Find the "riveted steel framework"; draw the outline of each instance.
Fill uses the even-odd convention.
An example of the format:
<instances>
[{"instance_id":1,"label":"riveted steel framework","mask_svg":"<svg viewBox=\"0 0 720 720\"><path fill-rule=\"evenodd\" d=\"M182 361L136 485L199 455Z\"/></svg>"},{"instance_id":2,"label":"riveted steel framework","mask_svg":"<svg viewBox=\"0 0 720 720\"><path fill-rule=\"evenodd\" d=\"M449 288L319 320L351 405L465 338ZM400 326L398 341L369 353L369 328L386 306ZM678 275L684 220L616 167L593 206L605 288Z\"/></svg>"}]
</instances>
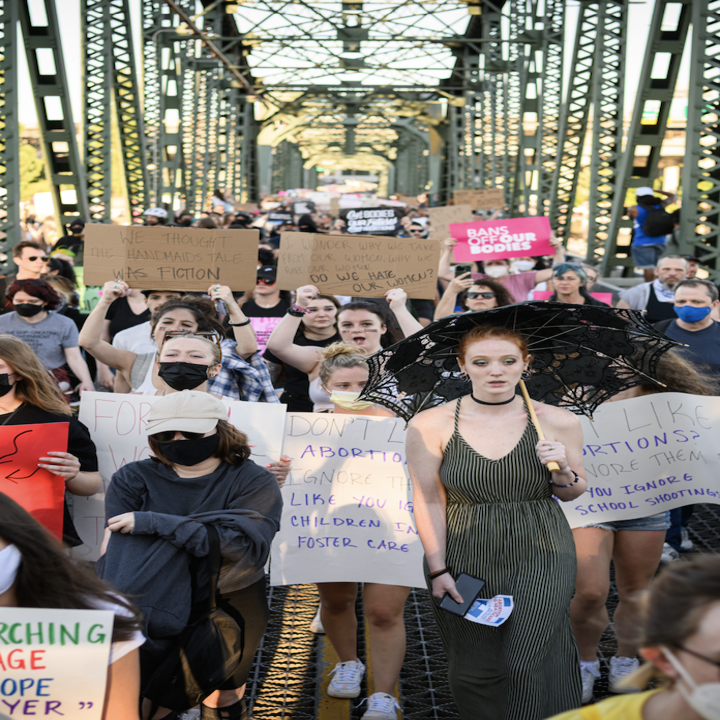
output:
<instances>
[{"instance_id":1,"label":"riveted steel framework","mask_svg":"<svg viewBox=\"0 0 720 720\"><path fill-rule=\"evenodd\" d=\"M20 150L17 89L17 64L15 60L18 21L17 4L14 0L0 0L0 189L0 273L8 270L9 261L2 259L3 255L10 256L12 248L20 239L19 219L20 215Z\"/></svg>"},{"instance_id":2,"label":"riveted steel framework","mask_svg":"<svg viewBox=\"0 0 720 720\"><path fill-rule=\"evenodd\" d=\"M61 227L67 226L75 216L88 217L87 189L82 166L80 162L58 25L55 0L38 0L31 15L28 0L19 0L19 15L41 137L46 173Z\"/></svg>"},{"instance_id":3,"label":"riveted steel framework","mask_svg":"<svg viewBox=\"0 0 720 720\"><path fill-rule=\"evenodd\" d=\"M720 20L720 2L716 0L694 0L692 12L693 39L691 54L691 80L688 103L688 119L684 168L680 238L683 251L694 253L711 272L716 282L720 279Z\"/></svg>"},{"instance_id":4,"label":"riveted steel framework","mask_svg":"<svg viewBox=\"0 0 720 720\"><path fill-rule=\"evenodd\" d=\"M626 272L631 272L634 264L630 252L630 220L624 216L628 191L639 186L653 185L658 173L660 154L690 21L692 2L705 0L656 0L634 108L626 144L619 166L602 260L603 273L614 266L622 266ZM627 229L622 238L618 237L620 229ZM634 204L634 196L629 202Z\"/></svg>"}]
</instances>

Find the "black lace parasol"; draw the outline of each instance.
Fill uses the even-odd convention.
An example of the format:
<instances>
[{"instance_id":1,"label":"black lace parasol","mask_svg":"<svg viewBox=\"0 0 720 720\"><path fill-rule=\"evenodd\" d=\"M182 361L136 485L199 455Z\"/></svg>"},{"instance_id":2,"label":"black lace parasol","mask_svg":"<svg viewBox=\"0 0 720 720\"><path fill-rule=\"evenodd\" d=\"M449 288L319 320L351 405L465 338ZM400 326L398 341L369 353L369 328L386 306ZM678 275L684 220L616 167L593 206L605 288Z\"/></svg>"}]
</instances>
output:
<instances>
[{"instance_id":1,"label":"black lace parasol","mask_svg":"<svg viewBox=\"0 0 720 720\"><path fill-rule=\"evenodd\" d=\"M461 337L477 325L498 325L516 330L526 336L532 357L531 375L525 382L531 398L591 417L596 407L612 396L633 386L657 381L655 374L658 361L662 354L677 344L652 327L640 313L630 310L595 306L548 302L528 302L484 311L446 317L369 358L370 378L360 397L388 407L407 421L422 410L437 406L471 392L471 382L459 372L456 350Z\"/></svg>"}]
</instances>

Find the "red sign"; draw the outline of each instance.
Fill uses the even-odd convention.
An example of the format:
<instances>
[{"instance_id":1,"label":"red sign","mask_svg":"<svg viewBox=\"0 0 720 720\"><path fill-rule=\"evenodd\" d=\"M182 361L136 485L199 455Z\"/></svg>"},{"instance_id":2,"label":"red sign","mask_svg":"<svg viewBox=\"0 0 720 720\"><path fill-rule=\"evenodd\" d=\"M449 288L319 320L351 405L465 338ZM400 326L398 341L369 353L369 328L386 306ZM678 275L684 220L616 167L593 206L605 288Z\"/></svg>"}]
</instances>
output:
<instances>
[{"instance_id":1,"label":"red sign","mask_svg":"<svg viewBox=\"0 0 720 720\"><path fill-rule=\"evenodd\" d=\"M63 478L38 467L39 457L46 457L48 452L67 452L67 447L69 423L49 423L43 424L4 426L0 427L0 491L13 499L31 514L37 520L61 540L62 536L65 482Z\"/></svg>"},{"instance_id":2,"label":"red sign","mask_svg":"<svg viewBox=\"0 0 720 720\"><path fill-rule=\"evenodd\" d=\"M467 262L510 258L517 257L554 255L555 249L549 242L551 231L549 220L545 217L526 217L521 218L465 223L449 224L450 233L458 242L454 249L455 262Z\"/></svg>"}]
</instances>

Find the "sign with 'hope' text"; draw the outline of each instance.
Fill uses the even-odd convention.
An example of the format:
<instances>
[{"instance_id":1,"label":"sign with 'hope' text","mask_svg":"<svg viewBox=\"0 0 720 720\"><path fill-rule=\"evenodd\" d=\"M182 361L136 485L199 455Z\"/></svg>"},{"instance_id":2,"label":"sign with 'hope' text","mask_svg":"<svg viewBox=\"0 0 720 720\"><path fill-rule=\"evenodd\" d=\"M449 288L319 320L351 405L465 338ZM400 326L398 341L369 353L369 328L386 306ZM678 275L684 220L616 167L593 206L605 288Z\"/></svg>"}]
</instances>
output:
<instances>
[{"instance_id":1,"label":"sign with 'hope' text","mask_svg":"<svg viewBox=\"0 0 720 720\"><path fill-rule=\"evenodd\" d=\"M450 235L458 241L454 249L454 255L456 262L502 259L516 257L554 255L555 249L549 242L551 231L549 220L545 217L527 217L521 218L465 223L450 224Z\"/></svg>"},{"instance_id":2,"label":"sign with 'hope' text","mask_svg":"<svg viewBox=\"0 0 720 720\"><path fill-rule=\"evenodd\" d=\"M113 611L22 608L0 608L0 718L22 718L33 716L70 718L74 720L100 720L103 716L105 691L114 617Z\"/></svg>"},{"instance_id":3,"label":"sign with 'hope' text","mask_svg":"<svg viewBox=\"0 0 720 720\"><path fill-rule=\"evenodd\" d=\"M593 414L593 421L583 417L583 457L589 489L573 501L561 504L572 527L580 527L589 524L646 517L681 506L697 503L720 504L720 457L717 439L720 428L720 398L676 393L658 393L647 396L603 404Z\"/></svg>"},{"instance_id":4,"label":"sign with 'hope' text","mask_svg":"<svg viewBox=\"0 0 720 720\"><path fill-rule=\"evenodd\" d=\"M292 470L282 491L284 503L281 527L273 543L271 557L271 585L317 582L373 582L392 585L425 587L422 566L423 552L414 521L411 485L406 471L404 421L398 418L380 418L353 415L288 413L283 452L293 458Z\"/></svg>"}]
</instances>

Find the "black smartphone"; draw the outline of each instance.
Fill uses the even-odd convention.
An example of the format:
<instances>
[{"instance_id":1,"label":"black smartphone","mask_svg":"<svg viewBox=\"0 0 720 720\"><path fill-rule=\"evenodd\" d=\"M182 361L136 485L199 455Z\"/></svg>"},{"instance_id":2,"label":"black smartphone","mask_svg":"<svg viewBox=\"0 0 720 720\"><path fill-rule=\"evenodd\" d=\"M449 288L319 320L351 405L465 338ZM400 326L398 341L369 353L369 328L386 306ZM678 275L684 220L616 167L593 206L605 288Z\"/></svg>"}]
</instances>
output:
<instances>
[{"instance_id":1,"label":"black smartphone","mask_svg":"<svg viewBox=\"0 0 720 720\"><path fill-rule=\"evenodd\" d=\"M472 271L472 264L456 264L455 266L454 275L456 278L461 275Z\"/></svg>"},{"instance_id":2,"label":"black smartphone","mask_svg":"<svg viewBox=\"0 0 720 720\"><path fill-rule=\"evenodd\" d=\"M460 604L453 600L449 594L445 594L440 603L440 608L457 615L464 616L470 608L485 584L484 580L472 576L466 573L461 573L455 581L457 590L463 599L463 603Z\"/></svg>"}]
</instances>

